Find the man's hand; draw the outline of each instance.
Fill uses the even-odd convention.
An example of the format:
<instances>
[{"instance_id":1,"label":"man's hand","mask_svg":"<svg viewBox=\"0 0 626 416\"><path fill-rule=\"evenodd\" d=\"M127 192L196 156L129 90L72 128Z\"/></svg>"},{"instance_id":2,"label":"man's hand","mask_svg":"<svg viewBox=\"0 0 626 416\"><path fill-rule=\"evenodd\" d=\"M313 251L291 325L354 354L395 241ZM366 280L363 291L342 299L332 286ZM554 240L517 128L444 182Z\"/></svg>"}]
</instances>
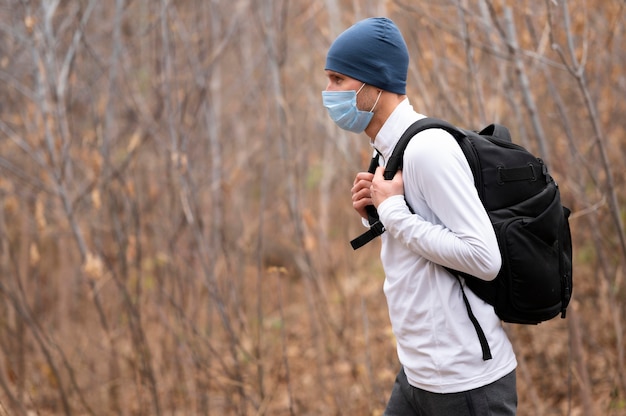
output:
<instances>
[{"instance_id":1,"label":"man's hand","mask_svg":"<svg viewBox=\"0 0 626 416\"><path fill-rule=\"evenodd\" d=\"M368 216L365 207L369 205L373 205L370 188L371 187L374 174L367 172L359 172L356 176L351 190L352 194L352 201L353 207L363 218L368 219Z\"/></svg>"},{"instance_id":2,"label":"man's hand","mask_svg":"<svg viewBox=\"0 0 626 416\"><path fill-rule=\"evenodd\" d=\"M384 167L378 167L372 181L370 189L371 199L374 205L378 207L383 201L392 196L404 194L404 189L402 175L402 171L397 171L392 180L385 180L383 176L384 171Z\"/></svg>"}]
</instances>

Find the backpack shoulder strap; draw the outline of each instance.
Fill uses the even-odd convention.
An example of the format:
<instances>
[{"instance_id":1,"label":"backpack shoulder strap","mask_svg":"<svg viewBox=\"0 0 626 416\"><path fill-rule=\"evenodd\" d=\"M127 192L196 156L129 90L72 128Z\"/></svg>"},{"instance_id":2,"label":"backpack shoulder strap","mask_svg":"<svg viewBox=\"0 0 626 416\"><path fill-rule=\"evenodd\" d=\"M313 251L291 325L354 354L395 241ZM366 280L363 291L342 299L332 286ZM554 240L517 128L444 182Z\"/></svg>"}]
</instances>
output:
<instances>
[{"instance_id":1,"label":"backpack shoulder strap","mask_svg":"<svg viewBox=\"0 0 626 416\"><path fill-rule=\"evenodd\" d=\"M365 207L370 227L368 230L357 237L350 241L351 247L355 250L363 246L382 234L385 230L383 224L380 222L378 213L374 205L369 205ZM379 155L377 154L372 157L368 170L369 173L375 173L376 170L379 164Z\"/></svg>"},{"instance_id":2,"label":"backpack shoulder strap","mask_svg":"<svg viewBox=\"0 0 626 416\"><path fill-rule=\"evenodd\" d=\"M436 128L443 129L455 137L460 144L462 140L468 134L451 124L441 119L427 117L419 120L412 124L403 134L396 145L388 162L385 169L384 177L389 180L393 178L398 169L402 169L404 152L411 139L420 132L427 129Z\"/></svg>"}]
</instances>

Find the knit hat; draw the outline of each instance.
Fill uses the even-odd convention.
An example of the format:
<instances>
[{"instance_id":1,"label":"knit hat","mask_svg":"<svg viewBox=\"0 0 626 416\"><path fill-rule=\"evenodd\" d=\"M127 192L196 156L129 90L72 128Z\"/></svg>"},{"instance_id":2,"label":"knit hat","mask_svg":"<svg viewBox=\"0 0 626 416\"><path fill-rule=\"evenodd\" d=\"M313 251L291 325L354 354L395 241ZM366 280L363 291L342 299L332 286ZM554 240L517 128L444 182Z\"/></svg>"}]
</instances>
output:
<instances>
[{"instance_id":1,"label":"knit hat","mask_svg":"<svg viewBox=\"0 0 626 416\"><path fill-rule=\"evenodd\" d=\"M405 94L407 74L409 58L406 44L397 26L390 19L379 17L365 19L355 24L343 32L332 44L328 52L325 69L334 71L382 89L399 94Z\"/></svg>"}]
</instances>

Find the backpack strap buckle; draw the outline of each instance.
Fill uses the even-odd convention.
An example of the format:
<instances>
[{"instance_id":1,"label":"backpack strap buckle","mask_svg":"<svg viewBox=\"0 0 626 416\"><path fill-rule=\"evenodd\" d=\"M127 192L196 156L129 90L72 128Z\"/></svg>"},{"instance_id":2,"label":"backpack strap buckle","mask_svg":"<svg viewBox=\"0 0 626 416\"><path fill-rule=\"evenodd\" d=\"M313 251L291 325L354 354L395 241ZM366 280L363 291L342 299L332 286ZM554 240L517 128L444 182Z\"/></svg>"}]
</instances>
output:
<instances>
[{"instance_id":1,"label":"backpack strap buckle","mask_svg":"<svg viewBox=\"0 0 626 416\"><path fill-rule=\"evenodd\" d=\"M371 223L369 230L360 235L351 241L350 243L353 249L356 250L361 247L368 243L385 232L385 228L383 224L378 219L372 225Z\"/></svg>"}]
</instances>

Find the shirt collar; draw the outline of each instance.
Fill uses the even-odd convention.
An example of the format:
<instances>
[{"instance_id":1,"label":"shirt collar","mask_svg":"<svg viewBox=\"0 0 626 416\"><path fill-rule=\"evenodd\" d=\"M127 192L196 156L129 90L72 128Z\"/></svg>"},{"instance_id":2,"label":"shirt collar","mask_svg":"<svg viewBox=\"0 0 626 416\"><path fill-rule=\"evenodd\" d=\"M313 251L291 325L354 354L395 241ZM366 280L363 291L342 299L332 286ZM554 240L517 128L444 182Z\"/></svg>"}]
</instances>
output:
<instances>
[{"instance_id":1,"label":"shirt collar","mask_svg":"<svg viewBox=\"0 0 626 416\"><path fill-rule=\"evenodd\" d=\"M371 145L382 157L385 165L389 158L396 144L401 136L408 127L416 121L426 116L415 112L407 97L393 110L393 111L381 128Z\"/></svg>"}]
</instances>

